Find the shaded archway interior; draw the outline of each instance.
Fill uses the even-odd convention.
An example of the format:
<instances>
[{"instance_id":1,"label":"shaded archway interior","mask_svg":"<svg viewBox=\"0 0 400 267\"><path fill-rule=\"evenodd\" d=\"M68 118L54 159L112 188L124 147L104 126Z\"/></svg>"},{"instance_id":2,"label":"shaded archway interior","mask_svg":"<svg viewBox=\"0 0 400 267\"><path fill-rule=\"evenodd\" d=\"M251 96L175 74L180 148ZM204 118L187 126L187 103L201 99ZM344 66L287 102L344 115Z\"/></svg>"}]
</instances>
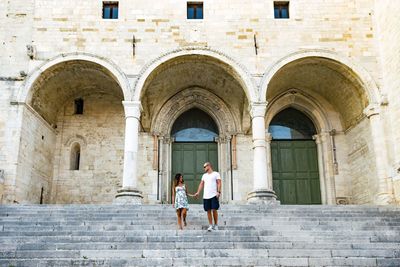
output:
<instances>
[{"instance_id":1,"label":"shaded archway interior","mask_svg":"<svg viewBox=\"0 0 400 267\"><path fill-rule=\"evenodd\" d=\"M224 101L235 117L242 119L245 116L249 116L247 111L248 101L244 90L231 67L215 59L207 56L191 55L174 58L159 66L150 74L145 83L142 92L141 100L143 108L142 118L142 125L145 131L149 131L152 127L151 122L154 116L156 116L164 104L172 97L182 91L189 88L201 88L210 92ZM244 128L248 127L249 123Z\"/></svg>"},{"instance_id":2,"label":"shaded archway interior","mask_svg":"<svg viewBox=\"0 0 400 267\"><path fill-rule=\"evenodd\" d=\"M118 99L123 101L123 93L121 88L110 72L100 65L92 62L80 60L76 60L58 64L44 71L35 82L28 97L28 102L49 124L55 124L59 109L68 101L72 101L76 98L83 97L94 94L104 94Z\"/></svg>"},{"instance_id":3,"label":"shaded archway interior","mask_svg":"<svg viewBox=\"0 0 400 267\"><path fill-rule=\"evenodd\" d=\"M332 105L340 114L343 127L347 129L357 124L364 116L363 111L368 104L368 97L358 77L346 66L336 61L324 58L314 57L308 57L291 62L280 69L274 76L269 84L267 94L267 100L270 101L275 97L280 94L291 89L297 89L306 92L310 92L322 97Z\"/></svg>"},{"instance_id":4,"label":"shaded archway interior","mask_svg":"<svg viewBox=\"0 0 400 267\"><path fill-rule=\"evenodd\" d=\"M173 125L171 133L171 136L173 136L175 142L213 142L218 135L219 132L216 124L210 116L205 112L197 108L193 108L180 115Z\"/></svg>"}]
</instances>

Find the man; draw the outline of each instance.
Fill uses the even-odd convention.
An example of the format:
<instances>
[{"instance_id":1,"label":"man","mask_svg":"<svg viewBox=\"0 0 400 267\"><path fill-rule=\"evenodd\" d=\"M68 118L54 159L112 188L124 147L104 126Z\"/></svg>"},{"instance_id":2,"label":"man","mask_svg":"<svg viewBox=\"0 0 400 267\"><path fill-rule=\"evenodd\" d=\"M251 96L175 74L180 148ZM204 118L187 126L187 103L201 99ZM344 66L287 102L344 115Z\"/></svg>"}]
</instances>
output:
<instances>
[{"instance_id":1,"label":"man","mask_svg":"<svg viewBox=\"0 0 400 267\"><path fill-rule=\"evenodd\" d=\"M221 194L221 180L220 176L218 172L213 171L212 166L210 162L206 162L203 167L205 172L203 175L197 191L195 194L196 198L204 186L203 199L203 203L204 209L207 213L209 225L207 231L218 230L218 216L219 202L219 198ZM212 223L214 217L214 226Z\"/></svg>"}]
</instances>

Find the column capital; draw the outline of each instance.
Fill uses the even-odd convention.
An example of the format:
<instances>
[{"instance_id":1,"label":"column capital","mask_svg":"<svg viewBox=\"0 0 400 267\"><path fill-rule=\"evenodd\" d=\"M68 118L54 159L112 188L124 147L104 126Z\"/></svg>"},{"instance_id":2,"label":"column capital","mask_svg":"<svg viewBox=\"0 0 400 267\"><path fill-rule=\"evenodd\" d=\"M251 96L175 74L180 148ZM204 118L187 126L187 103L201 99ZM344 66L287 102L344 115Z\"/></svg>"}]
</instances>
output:
<instances>
[{"instance_id":1,"label":"column capital","mask_svg":"<svg viewBox=\"0 0 400 267\"><path fill-rule=\"evenodd\" d=\"M249 108L250 115L252 119L256 117L264 117L266 112L268 102L252 102Z\"/></svg>"},{"instance_id":2,"label":"column capital","mask_svg":"<svg viewBox=\"0 0 400 267\"><path fill-rule=\"evenodd\" d=\"M268 144L271 143L272 139L272 134L268 132L266 132L266 141Z\"/></svg>"},{"instance_id":3,"label":"column capital","mask_svg":"<svg viewBox=\"0 0 400 267\"><path fill-rule=\"evenodd\" d=\"M322 136L319 134L314 135L312 137L314 141L315 139L316 144L321 144L322 142Z\"/></svg>"},{"instance_id":4,"label":"column capital","mask_svg":"<svg viewBox=\"0 0 400 267\"><path fill-rule=\"evenodd\" d=\"M373 104L370 104L365 108L363 112L364 112L364 113L367 117L368 118L369 118L375 115L379 115L380 113L380 105L376 103L371 103Z\"/></svg>"},{"instance_id":5,"label":"column capital","mask_svg":"<svg viewBox=\"0 0 400 267\"><path fill-rule=\"evenodd\" d=\"M139 121L141 113L143 109L140 101L122 101L124 107L125 113L125 118L129 118L129 117L138 119Z\"/></svg>"}]
</instances>

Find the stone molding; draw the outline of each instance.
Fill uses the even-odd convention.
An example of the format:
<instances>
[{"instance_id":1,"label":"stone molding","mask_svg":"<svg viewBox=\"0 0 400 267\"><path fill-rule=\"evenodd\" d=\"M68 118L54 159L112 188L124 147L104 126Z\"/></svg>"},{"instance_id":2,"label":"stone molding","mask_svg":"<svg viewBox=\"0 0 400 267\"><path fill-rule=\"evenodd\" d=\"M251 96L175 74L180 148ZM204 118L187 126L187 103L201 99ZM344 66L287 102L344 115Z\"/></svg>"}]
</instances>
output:
<instances>
[{"instance_id":1,"label":"stone molding","mask_svg":"<svg viewBox=\"0 0 400 267\"><path fill-rule=\"evenodd\" d=\"M380 114L381 108L380 110L380 105L375 103L373 104L371 104L367 106L364 110L364 114L366 115L368 119L373 116L378 115Z\"/></svg>"}]
</instances>

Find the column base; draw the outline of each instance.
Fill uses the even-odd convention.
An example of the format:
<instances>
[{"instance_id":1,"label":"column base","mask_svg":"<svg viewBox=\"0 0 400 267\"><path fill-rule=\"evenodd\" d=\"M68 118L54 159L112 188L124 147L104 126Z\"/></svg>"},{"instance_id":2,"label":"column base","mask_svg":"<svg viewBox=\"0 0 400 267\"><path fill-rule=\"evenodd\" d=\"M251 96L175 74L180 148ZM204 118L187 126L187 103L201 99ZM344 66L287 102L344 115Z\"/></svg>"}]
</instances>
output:
<instances>
[{"instance_id":1,"label":"column base","mask_svg":"<svg viewBox=\"0 0 400 267\"><path fill-rule=\"evenodd\" d=\"M141 205L142 203L143 198L142 193L138 190L134 188L128 187L123 187L125 188L118 189L117 192L118 192L114 199L113 204L122 205L130 204L131 205Z\"/></svg>"},{"instance_id":2,"label":"column base","mask_svg":"<svg viewBox=\"0 0 400 267\"><path fill-rule=\"evenodd\" d=\"M280 201L277 201L277 197L274 191L269 189L258 189L248 193L247 200L248 204L264 204L271 205L280 204Z\"/></svg>"},{"instance_id":3,"label":"column base","mask_svg":"<svg viewBox=\"0 0 400 267\"><path fill-rule=\"evenodd\" d=\"M392 194L386 193L380 193L375 196L375 204L378 205L389 205L394 203L394 199Z\"/></svg>"}]
</instances>

